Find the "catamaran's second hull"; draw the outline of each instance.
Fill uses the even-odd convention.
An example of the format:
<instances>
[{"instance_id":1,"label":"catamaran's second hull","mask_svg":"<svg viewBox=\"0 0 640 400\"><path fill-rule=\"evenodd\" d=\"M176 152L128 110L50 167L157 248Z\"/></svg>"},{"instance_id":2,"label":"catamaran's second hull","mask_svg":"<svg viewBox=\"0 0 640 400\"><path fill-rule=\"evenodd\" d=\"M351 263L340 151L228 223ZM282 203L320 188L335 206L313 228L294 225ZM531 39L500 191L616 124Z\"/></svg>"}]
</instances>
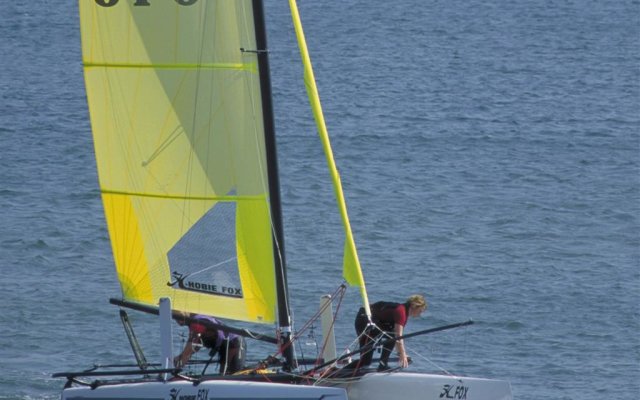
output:
<instances>
[{"instance_id":1,"label":"catamaran's second hull","mask_svg":"<svg viewBox=\"0 0 640 400\"><path fill-rule=\"evenodd\" d=\"M328 381L328 385L346 388L349 400L386 400L391 399L414 400L441 400L445 399L470 400L512 400L512 394L509 382L498 380L442 375L396 372L388 373L369 373L356 378L334 379Z\"/></svg>"},{"instance_id":2,"label":"catamaran's second hull","mask_svg":"<svg viewBox=\"0 0 640 400\"><path fill-rule=\"evenodd\" d=\"M93 389L89 387L75 387L64 389L62 395L61 400L99 399L103 400L136 399L159 400L207 400L211 399L258 400L292 399L299 400L347 400L345 390L340 388L320 387L292 384L238 381L216 380L206 381L196 384L182 380L177 381L127 383L111 384L99 386Z\"/></svg>"}]
</instances>

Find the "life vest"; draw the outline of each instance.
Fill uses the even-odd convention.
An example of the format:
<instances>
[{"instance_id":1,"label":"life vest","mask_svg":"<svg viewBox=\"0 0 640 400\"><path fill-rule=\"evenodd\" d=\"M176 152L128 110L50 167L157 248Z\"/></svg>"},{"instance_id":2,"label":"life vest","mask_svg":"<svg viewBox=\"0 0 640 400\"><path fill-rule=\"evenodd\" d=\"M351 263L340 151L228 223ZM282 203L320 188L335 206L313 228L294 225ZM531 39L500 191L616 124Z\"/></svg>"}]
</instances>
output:
<instances>
[{"instance_id":1,"label":"life vest","mask_svg":"<svg viewBox=\"0 0 640 400\"><path fill-rule=\"evenodd\" d=\"M393 330L394 324L396 323L391 316L392 316L393 310L397 309L400 306L407 306L402 303L380 301L371 305L372 321L377 325L386 330ZM406 314L406 308L405 310L405 316ZM405 325L406 323L406 317L405 319Z\"/></svg>"}]
</instances>

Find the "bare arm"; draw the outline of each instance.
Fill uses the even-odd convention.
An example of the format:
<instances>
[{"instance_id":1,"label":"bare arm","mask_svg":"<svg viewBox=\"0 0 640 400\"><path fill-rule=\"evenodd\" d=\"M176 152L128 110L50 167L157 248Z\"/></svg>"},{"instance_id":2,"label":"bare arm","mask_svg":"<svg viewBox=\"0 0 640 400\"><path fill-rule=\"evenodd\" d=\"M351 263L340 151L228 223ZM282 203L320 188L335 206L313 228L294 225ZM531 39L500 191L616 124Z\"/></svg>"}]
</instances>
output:
<instances>
[{"instance_id":1,"label":"bare arm","mask_svg":"<svg viewBox=\"0 0 640 400\"><path fill-rule=\"evenodd\" d=\"M405 349L404 344L402 339L396 341L396 349L399 355L399 363L400 367L404 368L408 367L408 360ZM403 333L403 326L399 324L395 324L394 328L395 338L402 337Z\"/></svg>"},{"instance_id":2,"label":"bare arm","mask_svg":"<svg viewBox=\"0 0 640 400\"><path fill-rule=\"evenodd\" d=\"M194 337L190 334L188 339L183 350L179 355L174 358L174 363L175 367L182 367L188 362L192 355L196 351L194 350L193 341Z\"/></svg>"}]
</instances>

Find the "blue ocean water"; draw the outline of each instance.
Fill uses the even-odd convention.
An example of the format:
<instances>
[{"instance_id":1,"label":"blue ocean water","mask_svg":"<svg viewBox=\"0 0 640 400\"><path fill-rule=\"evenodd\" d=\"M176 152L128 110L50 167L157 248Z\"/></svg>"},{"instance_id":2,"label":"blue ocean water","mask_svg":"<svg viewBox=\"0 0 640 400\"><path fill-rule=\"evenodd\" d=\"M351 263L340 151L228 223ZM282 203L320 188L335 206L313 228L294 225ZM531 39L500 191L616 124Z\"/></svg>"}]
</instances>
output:
<instances>
[{"instance_id":1,"label":"blue ocean water","mask_svg":"<svg viewBox=\"0 0 640 400\"><path fill-rule=\"evenodd\" d=\"M425 292L431 308L422 318L408 323L407 332L473 318L476 324L466 329L421 337L408 344L416 370L449 372L510 380L515 399L640 399L640 4L639 0L601 1L584 0L482 1L399 0L394 2L322 2L301 0L299 5L371 299L403 300L411 292ZM64 382L50 377L51 373L132 359L114 307L106 299L119 296L99 195L82 76L76 1L0 1L0 262L2 287L0 321L0 399L56 399ZM315 311L319 296L340 284L342 234L323 155L308 107L286 1L268 0L267 8L290 286L297 327ZM352 316L358 306L358 294L351 290L343 302L337 329L339 345L346 346L352 338ZM140 339L153 357L157 321L147 316L132 315ZM249 350L256 359L268 352L256 345Z\"/></svg>"}]
</instances>

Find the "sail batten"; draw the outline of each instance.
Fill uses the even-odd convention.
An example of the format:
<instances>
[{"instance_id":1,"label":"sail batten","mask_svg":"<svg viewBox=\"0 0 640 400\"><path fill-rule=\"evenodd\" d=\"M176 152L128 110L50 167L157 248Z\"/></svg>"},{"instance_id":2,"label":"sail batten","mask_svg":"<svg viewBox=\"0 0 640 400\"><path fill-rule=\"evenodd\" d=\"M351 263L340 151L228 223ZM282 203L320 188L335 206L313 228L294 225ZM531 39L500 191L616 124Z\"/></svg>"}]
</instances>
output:
<instances>
[{"instance_id":1,"label":"sail batten","mask_svg":"<svg viewBox=\"0 0 640 400\"><path fill-rule=\"evenodd\" d=\"M132 63L102 63L86 62L82 64L86 68L105 68L128 69L165 69L172 70L213 69L243 71L257 73L257 68L255 63L203 63L181 64L154 64Z\"/></svg>"},{"instance_id":2,"label":"sail batten","mask_svg":"<svg viewBox=\"0 0 640 400\"><path fill-rule=\"evenodd\" d=\"M132 192L114 190L102 189L99 191L104 194L109 194L136 197L143 197L164 199L185 200L210 201L226 202L249 201L265 201L265 196L194 196L178 194Z\"/></svg>"}]
</instances>

